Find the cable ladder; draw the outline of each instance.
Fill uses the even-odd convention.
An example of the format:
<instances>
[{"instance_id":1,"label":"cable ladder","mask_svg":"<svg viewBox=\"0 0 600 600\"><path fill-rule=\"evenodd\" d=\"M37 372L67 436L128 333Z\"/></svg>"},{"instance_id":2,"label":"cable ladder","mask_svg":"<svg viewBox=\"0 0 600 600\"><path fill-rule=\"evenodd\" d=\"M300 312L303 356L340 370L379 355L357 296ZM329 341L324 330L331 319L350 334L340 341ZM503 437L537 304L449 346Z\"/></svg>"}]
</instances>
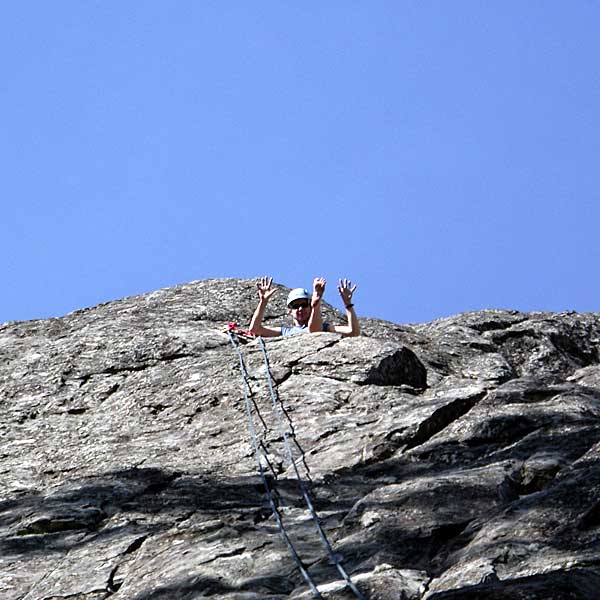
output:
<instances>
[{"instance_id":1,"label":"cable ladder","mask_svg":"<svg viewBox=\"0 0 600 600\"><path fill-rule=\"evenodd\" d=\"M244 399L249 431L254 453L260 476L268 502L277 524L281 535L289 550L302 576L313 593L314 598L324 600L317 586L294 546L285 528L282 517L274 497L274 491L269 484L263 463L263 459L276 480L277 476L268 458L268 452L263 442L258 440L254 419L252 405L252 399L253 393L249 383L249 377L242 352L234 336L234 332L228 329L227 333L233 347L237 354L244 388ZM271 406L279 431L284 443L286 456L292 467L302 496L317 530L320 539L332 564L334 564L347 586L359 600L367 600L352 581L342 565L339 557L334 551L323 529L308 489L299 471L290 443L290 436L304 459L304 454L298 444L293 433L290 435L283 423L282 414L282 405L275 387L265 344L261 336L256 338L262 354L271 402ZM256 412L264 425L257 406L255 405Z\"/></svg>"}]
</instances>

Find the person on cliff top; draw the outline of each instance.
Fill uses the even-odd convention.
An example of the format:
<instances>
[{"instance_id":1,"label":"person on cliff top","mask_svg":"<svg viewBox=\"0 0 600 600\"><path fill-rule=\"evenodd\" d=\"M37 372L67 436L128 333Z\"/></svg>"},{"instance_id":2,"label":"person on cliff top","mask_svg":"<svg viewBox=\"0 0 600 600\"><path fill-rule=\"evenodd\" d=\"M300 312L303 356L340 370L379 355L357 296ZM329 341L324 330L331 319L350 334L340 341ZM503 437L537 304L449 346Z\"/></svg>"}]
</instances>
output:
<instances>
[{"instance_id":1,"label":"person on cliff top","mask_svg":"<svg viewBox=\"0 0 600 600\"><path fill-rule=\"evenodd\" d=\"M270 298L279 290L272 286L272 277L264 276L257 283L259 301L250 324L250 331L259 336L266 337L288 336L305 333L312 333L321 331L338 333L348 337L360 335L360 328L357 316L352 301L353 294L357 286L347 279L340 279L338 287L338 291L346 309L347 325L335 325L327 322L323 322L321 314L321 300L325 290L326 280L320 277L314 278L312 295L304 288L295 288L289 292L287 299L288 314L292 317L293 325L289 327L267 327L262 324L265 311Z\"/></svg>"}]
</instances>

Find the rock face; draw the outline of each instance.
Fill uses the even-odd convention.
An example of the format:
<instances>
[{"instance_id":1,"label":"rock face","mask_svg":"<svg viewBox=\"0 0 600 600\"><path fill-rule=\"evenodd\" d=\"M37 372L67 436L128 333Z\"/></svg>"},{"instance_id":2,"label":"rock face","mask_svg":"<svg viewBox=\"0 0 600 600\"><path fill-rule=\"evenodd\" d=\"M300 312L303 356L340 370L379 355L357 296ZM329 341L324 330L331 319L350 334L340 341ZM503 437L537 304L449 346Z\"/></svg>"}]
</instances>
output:
<instances>
[{"instance_id":1,"label":"rock face","mask_svg":"<svg viewBox=\"0 0 600 600\"><path fill-rule=\"evenodd\" d=\"M600 595L600 314L554 314L490 310L464 314L421 325L402 325L362 318L363 337L345 339L326 333L265 341L279 402L272 406L259 341L242 344L257 436L263 450L262 464L289 537L324 599L357 598L328 557L302 496L276 418L279 413L301 475L333 550L365 599L449 599L596 599ZM0 598L10 600L86 599L142 600L215 598L247 600L306 599L314 596L299 572L272 516L252 448L238 357L222 327L226 320L247 324L255 305L254 281L210 279L79 311L58 319L0 325ZM284 290L266 312L268 324L285 323ZM326 317L339 322L340 314L327 305Z\"/></svg>"}]
</instances>

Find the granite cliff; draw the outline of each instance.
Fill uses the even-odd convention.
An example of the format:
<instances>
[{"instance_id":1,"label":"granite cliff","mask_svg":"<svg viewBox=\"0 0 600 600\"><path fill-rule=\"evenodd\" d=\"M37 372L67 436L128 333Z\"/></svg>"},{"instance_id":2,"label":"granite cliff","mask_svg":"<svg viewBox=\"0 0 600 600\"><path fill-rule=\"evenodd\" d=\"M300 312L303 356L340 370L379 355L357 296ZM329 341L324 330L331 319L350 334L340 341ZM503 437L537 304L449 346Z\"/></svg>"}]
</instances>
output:
<instances>
[{"instance_id":1,"label":"granite cliff","mask_svg":"<svg viewBox=\"0 0 600 600\"><path fill-rule=\"evenodd\" d=\"M414 326L361 318L362 337L345 339L325 333L265 342L286 428L293 433L302 474L332 548L364 598L425 600L592 599L600 596L600 315L485 310ZM7 600L97 599L140 600L220 598L234 600L310 599L311 592L296 567L267 504L250 437L238 358L222 326L226 320L246 324L256 303L253 281L224 279L195 282L82 310L58 319L7 323L0 326L0 598ZM326 554L297 485L271 406L261 348L256 341L242 344L259 437L272 466L267 478L292 541L325 599L355 598ZM284 323L284 292L269 306L266 323ZM334 307L325 307L328 318L341 319Z\"/></svg>"}]
</instances>

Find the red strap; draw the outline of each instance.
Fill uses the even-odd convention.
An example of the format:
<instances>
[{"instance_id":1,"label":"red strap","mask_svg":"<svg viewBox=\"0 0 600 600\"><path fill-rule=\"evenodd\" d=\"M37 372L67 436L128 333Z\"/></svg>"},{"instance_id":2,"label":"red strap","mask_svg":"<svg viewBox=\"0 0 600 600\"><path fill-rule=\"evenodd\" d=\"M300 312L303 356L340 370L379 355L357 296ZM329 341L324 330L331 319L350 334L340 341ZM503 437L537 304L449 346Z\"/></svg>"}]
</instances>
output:
<instances>
[{"instance_id":1,"label":"red strap","mask_svg":"<svg viewBox=\"0 0 600 600\"><path fill-rule=\"evenodd\" d=\"M226 324L227 331L229 331L235 333L239 335L243 335L251 337L255 337L254 333L248 330L242 329L234 322L229 322L229 320Z\"/></svg>"}]
</instances>

